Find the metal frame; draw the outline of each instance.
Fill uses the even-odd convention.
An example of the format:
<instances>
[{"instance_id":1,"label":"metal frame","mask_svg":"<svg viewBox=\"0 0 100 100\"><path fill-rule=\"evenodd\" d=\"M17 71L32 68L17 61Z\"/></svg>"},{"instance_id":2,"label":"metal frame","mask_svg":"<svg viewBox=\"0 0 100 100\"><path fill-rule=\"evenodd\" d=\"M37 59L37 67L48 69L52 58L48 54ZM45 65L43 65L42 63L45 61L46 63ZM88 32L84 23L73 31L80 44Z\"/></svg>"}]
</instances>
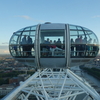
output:
<instances>
[{"instance_id":1,"label":"metal frame","mask_svg":"<svg viewBox=\"0 0 100 100\"><path fill-rule=\"evenodd\" d=\"M39 45L39 33L40 23L37 27L36 32L35 41L34 46L35 44L35 60L36 64L38 67L39 68L40 68L39 55L39 47L38 49Z\"/></svg>"},{"instance_id":2,"label":"metal frame","mask_svg":"<svg viewBox=\"0 0 100 100\"><path fill-rule=\"evenodd\" d=\"M70 36L69 25L68 24L64 25L66 26L66 40L65 38L66 42L65 41L67 48L66 46L65 52L66 50L66 67L67 69L70 65Z\"/></svg>"},{"instance_id":3,"label":"metal frame","mask_svg":"<svg viewBox=\"0 0 100 100\"><path fill-rule=\"evenodd\" d=\"M100 98L100 96L88 83L68 69L45 69L43 70L39 70L34 74L27 80L26 81L21 83L20 86L13 91L4 98L1 100L31 100L29 99L30 95L32 97L36 96L37 100L99 100Z\"/></svg>"}]
</instances>

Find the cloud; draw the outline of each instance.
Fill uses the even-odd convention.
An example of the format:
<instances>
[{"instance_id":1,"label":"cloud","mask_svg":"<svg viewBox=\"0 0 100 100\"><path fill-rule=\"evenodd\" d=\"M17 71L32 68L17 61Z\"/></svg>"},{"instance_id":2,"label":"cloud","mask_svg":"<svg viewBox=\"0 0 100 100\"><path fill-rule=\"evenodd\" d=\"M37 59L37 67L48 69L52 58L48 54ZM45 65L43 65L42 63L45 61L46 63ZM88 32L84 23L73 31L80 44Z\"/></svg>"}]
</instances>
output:
<instances>
[{"instance_id":1,"label":"cloud","mask_svg":"<svg viewBox=\"0 0 100 100\"><path fill-rule=\"evenodd\" d=\"M10 44L8 42L4 42L1 44Z\"/></svg>"},{"instance_id":2,"label":"cloud","mask_svg":"<svg viewBox=\"0 0 100 100\"><path fill-rule=\"evenodd\" d=\"M33 19L31 17L26 15L21 15L23 16L18 16L25 19L29 20Z\"/></svg>"},{"instance_id":3,"label":"cloud","mask_svg":"<svg viewBox=\"0 0 100 100\"><path fill-rule=\"evenodd\" d=\"M27 15L19 15L14 17L19 17L24 19L29 20L40 23L44 23L46 21L35 19Z\"/></svg>"},{"instance_id":4,"label":"cloud","mask_svg":"<svg viewBox=\"0 0 100 100\"><path fill-rule=\"evenodd\" d=\"M100 15L96 15L91 18L100 18Z\"/></svg>"},{"instance_id":5,"label":"cloud","mask_svg":"<svg viewBox=\"0 0 100 100\"><path fill-rule=\"evenodd\" d=\"M24 15L18 15L14 17L19 17L27 20L31 20L32 18L30 16Z\"/></svg>"}]
</instances>

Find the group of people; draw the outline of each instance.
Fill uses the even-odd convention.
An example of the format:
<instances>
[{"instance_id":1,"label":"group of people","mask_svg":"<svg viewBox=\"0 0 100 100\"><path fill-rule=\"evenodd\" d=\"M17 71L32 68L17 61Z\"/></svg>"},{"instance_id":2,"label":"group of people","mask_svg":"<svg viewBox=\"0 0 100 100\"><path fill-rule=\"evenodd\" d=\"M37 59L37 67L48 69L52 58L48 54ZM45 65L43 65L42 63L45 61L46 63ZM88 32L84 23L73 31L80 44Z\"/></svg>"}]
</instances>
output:
<instances>
[{"instance_id":1,"label":"group of people","mask_svg":"<svg viewBox=\"0 0 100 100\"><path fill-rule=\"evenodd\" d=\"M61 47L61 41L59 37L57 42L55 39L53 43L51 39L50 41L48 37L47 40L44 41L44 44L46 44L43 48L43 52L46 52L42 54L46 54L47 57L49 54L49 50L52 54L53 57L54 55L54 51L57 50L61 51L62 50ZM46 51L47 49L47 53Z\"/></svg>"},{"instance_id":2,"label":"group of people","mask_svg":"<svg viewBox=\"0 0 100 100\"><path fill-rule=\"evenodd\" d=\"M84 37L78 35L76 39L74 41L72 37L71 39L71 56L89 56L90 54L92 55L96 55L96 50L97 52L99 48L98 48L96 39L95 38L93 42L91 37L90 39L89 37L89 39L88 41L86 35L83 40L82 38ZM55 40L53 41L48 38L46 38L48 39L44 41L43 46L41 46L41 48L42 54L48 56L50 54L50 55L54 56L55 51L61 51L60 54L63 50L64 51L65 46L63 45L59 37L57 41ZM31 56L31 51L34 45L32 44L33 42L31 37L29 36L24 35L22 39L21 38L21 43L20 43L22 48L23 52L22 51L23 56ZM16 53L16 55L18 54L17 50L17 46L15 46L13 47ZM49 53L51 52L51 54Z\"/></svg>"},{"instance_id":3,"label":"group of people","mask_svg":"<svg viewBox=\"0 0 100 100\"><path fill-rule=\"evenodd\" d=\"M61 41L59 37L57 41L55 40L53 41L48 38L46 38L48 39L44 41L44 44L61 44Z\"/></svg>"},{"instance_id":4,"label":"group of people","mask_svg":"<svg viewBox=\"0 0 100 100\"><path fill-rule=\"evenodd\" d=\"M89 56L90 54L95 55L95 51L97 51L98 48L97 47L96 45L90 45L90 44L96 44L96 39L94 39L93 43L92 43L92 38L90 38L89 40L87 40L87 37L84 37L84 39L82 39L82 36L79 36L79 34L75 40L74 42L73 38L71 38L71 56L74 56L74 51L75 51L75 56L86 56L86 55ZM76 51L75 50L76 50Z\"/></svg>"},{"instance_id":5,"label":"group of people","mask_svg":"<svg viewBox=\"0 0 100 100\"><path fill-rule=\"evenodd\" d=\"M21 41L23 52L23 56L31 56L31 53L32 45L29 44L32 44L32 38L30 38L30 36L23 35L25 36L22 38L22 43ZM27 45L26 46L26 44L27 44Z\"/></svg>"}]
</instances>

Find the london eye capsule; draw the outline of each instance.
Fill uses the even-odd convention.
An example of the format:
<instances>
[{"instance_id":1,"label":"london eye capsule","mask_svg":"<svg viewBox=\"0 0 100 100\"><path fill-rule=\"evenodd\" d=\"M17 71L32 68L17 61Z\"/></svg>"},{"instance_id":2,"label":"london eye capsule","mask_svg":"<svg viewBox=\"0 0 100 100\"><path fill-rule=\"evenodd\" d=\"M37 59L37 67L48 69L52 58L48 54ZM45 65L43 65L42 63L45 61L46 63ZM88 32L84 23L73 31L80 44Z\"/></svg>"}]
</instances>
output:
<instances>
[{"instance_id":1,"label":"london eye capsule","mask_svg":"<svg viewBox=\"0 0 100 100\"><path fill-rule=\"evenodd\" d=\"M26 64L34 67L35 68L65 68L80 65L86 63L96 57L99 51L99 44L97 36L90 30L86 28L81 26L68 24L58 23L43 23L45 24L40 24L32 26L26 27L15 32L13 34L10 40L9 45L9 50L12 56L17 60Z\"/></svg>"}]
</instances>

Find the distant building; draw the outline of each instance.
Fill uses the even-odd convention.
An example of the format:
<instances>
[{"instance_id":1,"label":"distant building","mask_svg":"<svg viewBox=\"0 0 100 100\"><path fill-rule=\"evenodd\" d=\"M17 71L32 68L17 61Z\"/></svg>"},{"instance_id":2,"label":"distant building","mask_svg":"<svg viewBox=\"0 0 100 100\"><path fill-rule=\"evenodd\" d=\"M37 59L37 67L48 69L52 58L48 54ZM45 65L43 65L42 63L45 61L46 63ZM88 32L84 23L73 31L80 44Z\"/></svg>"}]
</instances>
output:
<instances>
[{"instance_id":1,"label":"distant building","mask_svg":"<svg viewBox=\"0 0 100 100\"><path fill-rule=\"evenodd\" d=\"M21 74L16 77L12 77L14 78L9 79L9 84L12 84L16 86L19 85L20 81L24 81L30 77L30 75L25 74Z\"/></svg>"},{"instance_id":2,"label":"distant building","mask_svg":"<svg viewBox=\"0 0 100 100\"><path fill-rule=\"evenodd\" d=\"M9 84L18 85L19 83L18 77L14 77L10 79L9 80Z\"/></svg>"},{"instance_id":3,"label":"distant building","mask_svg":"<svg viewBox=\"0 0 100 100\"><path fill-rule=\"evenodd\" d=\"M3 85L1 85L0 88L0 97L2 95L6 95L10 92L15 88L13 85L5 84Z\"/></svg>"},{"instance_id":4,"label":"distant building","mask_svg":"<svg viewBox=\"0 0 100 100\"><path fill-rule=\"evenodd\" d=\"M18 75L19 82L22 81L24 81L30 77L30 75L25 74L22 74Z\"/></svg>"}]
</instances>

